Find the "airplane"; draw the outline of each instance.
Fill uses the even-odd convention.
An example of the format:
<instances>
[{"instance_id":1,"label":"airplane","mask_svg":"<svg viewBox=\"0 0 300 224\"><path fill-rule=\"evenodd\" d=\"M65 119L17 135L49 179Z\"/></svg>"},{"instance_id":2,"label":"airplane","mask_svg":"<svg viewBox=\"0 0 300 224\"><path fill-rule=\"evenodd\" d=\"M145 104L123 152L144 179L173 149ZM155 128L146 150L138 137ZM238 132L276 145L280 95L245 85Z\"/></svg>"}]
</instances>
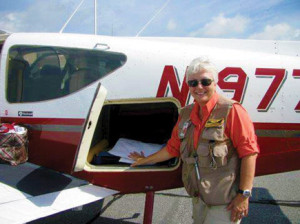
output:
<instances>
[{"instance_id":1,"label":"airplane","mask_svg":"<svg viewBox=\"0 0 300 224\"><path fill-rule=\"evenodd\" d=\"M127 138L149 143L161 144L166 143L177 120L180 108L193 102L185 80L185 72L191 60L200 56L208 57L217 67L219 71L218 92L241 103L247 110L253 121L261 151L257 160L256 176L296 170L300 168L298 160L300 153L300 105L299 92L300 76L299 41L261 41L253 40L152 37L122 37L53 33L13 33L6 39L2 48L0 71L0 117L2 123L15 123L26 126L29 130L28 163L54 170L86 181L94 186L100 186L105 195L146 192L144 223L151 223L155 191L181 187L181 161L175 158L163 163L132 168L129 164L115 162L95 165L94 160L98 153L111 150L119 138ZM39 216L25 221L33 220Z\"/></svg>"}]
</instances>

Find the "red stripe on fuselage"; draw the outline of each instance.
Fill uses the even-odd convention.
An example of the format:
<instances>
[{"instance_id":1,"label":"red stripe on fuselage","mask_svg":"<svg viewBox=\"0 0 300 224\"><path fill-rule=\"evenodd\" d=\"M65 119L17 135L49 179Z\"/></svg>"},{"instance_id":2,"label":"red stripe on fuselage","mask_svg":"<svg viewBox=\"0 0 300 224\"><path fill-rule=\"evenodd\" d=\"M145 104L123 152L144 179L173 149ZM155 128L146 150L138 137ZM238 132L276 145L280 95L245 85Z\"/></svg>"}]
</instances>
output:
<instances>
[{"instance_id":1,"label":"red stripe on fuselage","mask_svg":"<svg viewBox=\"0 0 300 224\"><path fill-rule=\"evenodd\" d=\"M72 170L72 165L75 158L77 148L80 141L81 133L79 132L63 131L43 131L29 130L29 161L37 164L58 170L64 172L70 173ZM258 161L268 161L271 157L277 161L276 157L282 157L284 154L287 162L290 155L296 155L300 149L299 136L291 137L258 136L258 141L261 151ZM13 118L3 117L1 122L14 122L19 124L50 125L72 125L76 126L84 124L85 119L50 118ZM296 123L254 123L255 130L285 130L289 131L294 130L300 130L300 124ZM266 174L264 170L268 167L272 167L275 165L261 163L259 162L258 173ZM285 171L292 170L297 164L290 163L286 163L280 166L285 166ZM293 162L293 158L290 158Z\"/></svg>"},{"instance_id":2,"label":"red stripe on fuselage","mask_svg":"<svg viewBox=\"0 0 300 224\"><path fill-rule=\"evenodd\" d=\"M50 168L62 172L71 173L72 171L73 162L75 158L78 145L80 141L81 134L80 132L64 131L46 131L32 130L31 131L29 127L28 137L29 141L28 150L29 158L29 162ZM62 125L79 126L84 125L85 119L54 118L36 118L2 117L1 119L2 123L14 123L22 125Z\"/></svg>"},{"instance_id":3,"label":"red stripe on fuselage","mask_svg":"<svg viewBox=\"0 0 300 224\"><path fill-rule=\"evenodd\" d=\"M254 123L254 128L260 130L258 129L269 130L300 130L300 123L260 123L256 122L258 123Z\"/></svg>"},{"instance_id":4,"label":"red stripe on fuselage","mask_svg":"<svg viewBox=\"0 0 300 224\"><path fill-rule=\"evenodd\" d=\"M64 118L33 118L7 117L1 117L2 124L4 122L8 122L13 123L13 122L17 124L40 124L65 125L83 125L85 120L86 119L82 119Z\"/></svg>"},{"instance_id":5,"label":"red stripe on fuselage","mask_svg":"<svg viewBox=\"0 0 300 224\"><path fill-rule=\"evenodd\" d=\"M14 122L20 124L41 124L66 125L83 125L85 120L86 119L68 118L29 118L9 117L1 117L2 124L3 122L12 123ZM254 125L255 129L270 130L300 130L300 123L268 123L254 122Z\"/></svg>"},{"instance_id":6,"label":"red stripe on fuselage","mask_svg":"<svg viewBox=\"0 0 300 224\"><path fill-rule=\"evenodd\" d=\"M75 158L78 145L80 141L81 133L69 132L55 132L41 131L29 131L29 144L28 146L29 162L53 169L59 171L67 173L71 173L72 171L73 162Z\"/></svg>"}]
</instances>

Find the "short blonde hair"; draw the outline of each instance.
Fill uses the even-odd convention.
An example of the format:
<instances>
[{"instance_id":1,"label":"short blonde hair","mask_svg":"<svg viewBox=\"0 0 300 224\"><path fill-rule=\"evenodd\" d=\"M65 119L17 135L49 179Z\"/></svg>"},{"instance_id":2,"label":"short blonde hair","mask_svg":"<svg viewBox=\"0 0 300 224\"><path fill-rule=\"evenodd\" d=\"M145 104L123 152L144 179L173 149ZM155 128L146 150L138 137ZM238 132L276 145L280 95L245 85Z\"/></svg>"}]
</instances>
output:
<instances>
[{"instance_id":1,"label":"short blonde hair","mask_svg":"<svg viewBox=\"0 0 300 224\"><path fill-rule=\"evenodd\" d=\"M214 82L217 83L218 81L218 72L214 64L210 62L210 61L208 58L204 57L199 57L194 59L193 59L189 66L188 67L186 75L186 83L189 79L188 78L190 75L205 71L211 73L213 76Z\"/></svg>"}]
</instances>

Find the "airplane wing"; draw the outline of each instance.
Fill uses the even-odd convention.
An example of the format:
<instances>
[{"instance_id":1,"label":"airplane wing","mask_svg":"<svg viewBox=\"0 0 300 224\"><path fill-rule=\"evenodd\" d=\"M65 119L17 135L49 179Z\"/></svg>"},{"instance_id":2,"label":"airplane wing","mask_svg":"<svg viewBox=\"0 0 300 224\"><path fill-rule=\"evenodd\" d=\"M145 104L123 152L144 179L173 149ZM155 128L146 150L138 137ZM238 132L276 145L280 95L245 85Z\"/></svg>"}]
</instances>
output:
<instances>
[{"instance_id":1,"label":"airplane wing","mask_svg":"<svg viewBox=\"0 0 300 224\"><path fill-rule=\"evenodd\" d=\"M11 166L7 164L0 164L0 223L11 223L15 224L28 222L86 204L99 200L119 192L117 191L96 186L90 184L86 181L75 178L71 176L48 169L29 163L25 163L17 166Z\"/></svg>"}]
</instances>

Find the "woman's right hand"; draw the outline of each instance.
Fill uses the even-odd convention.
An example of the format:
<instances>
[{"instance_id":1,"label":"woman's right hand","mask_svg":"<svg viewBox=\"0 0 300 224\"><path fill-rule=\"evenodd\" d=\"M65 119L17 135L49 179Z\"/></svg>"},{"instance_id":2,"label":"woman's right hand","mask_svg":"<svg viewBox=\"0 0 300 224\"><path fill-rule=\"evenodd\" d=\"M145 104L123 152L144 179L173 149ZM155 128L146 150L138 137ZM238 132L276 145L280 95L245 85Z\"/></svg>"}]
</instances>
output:
<instances>
[{"instance_id":1,"label":"woman's right hand","mask_svg":"<svg viewBox=\"0 0 300 224\"><path fill-rule=\"evenodd\" d=\"M135 161L131 166L132 167L139 166L137 165L142 165L141 160L145 158L145 156L143 152L140 153L136 152L131 152L128 156L129 158Z\"/></svg>"},{"instance_id":2,"label":"woman's right hand","mask_svg":"<svg viewBox=\"0 0 300 224\"><path fill-rule=\"evenodd\" d=\"M145 158L145 156L143 152L143 151L140 153L133 151L135 152L131 152L128 156L129 158L136 161L140 159Z\"/></svg>"},{"instance_id":3,"label":"woman's right hand","mask_svg":"<svg viewBox=\"0 0 300 224\"><path fill-rule=\"evenodd\" d=\"M146 165L153 164L164 161L168 160L174 157L173 155L169 154L169 152L167 150L166 146L160 150L153 154L147 157L146 158L143 152L139 153L137 152L133 152L128 155L128 157L134 160L136 161L130 166L133 167L141 165Z\"/></svg>"}]
</instances>

